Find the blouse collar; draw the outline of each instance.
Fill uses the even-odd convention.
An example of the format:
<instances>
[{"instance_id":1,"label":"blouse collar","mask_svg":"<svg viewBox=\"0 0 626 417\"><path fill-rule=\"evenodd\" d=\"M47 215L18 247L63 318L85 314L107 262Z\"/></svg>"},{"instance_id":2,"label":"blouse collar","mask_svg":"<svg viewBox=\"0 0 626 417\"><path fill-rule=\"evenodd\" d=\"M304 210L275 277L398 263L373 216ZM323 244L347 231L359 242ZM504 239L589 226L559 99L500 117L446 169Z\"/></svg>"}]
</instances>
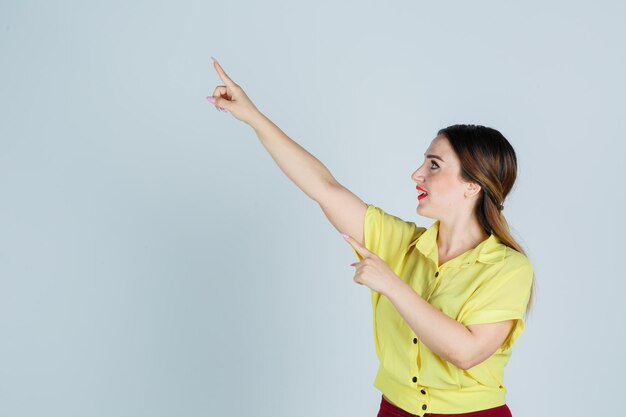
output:
<instances>
[{"instance_id":1,"label":"blouse collar","mask_svg":"<svg viewBox=\"0 0 626 417\"><path fill-rule=\"evenodd\" d=\"M488 238L484 240L475 247L469 250L445 263L446 266L454 266L465 267L478 262L490 264L494 264L503 260L505 256L507 246L501 242L497 236L492 233ZM424 231L413 243L420 252L438 265L437 237L440 223L437 219L433 224Z\"/></svg>"}]
</instances>

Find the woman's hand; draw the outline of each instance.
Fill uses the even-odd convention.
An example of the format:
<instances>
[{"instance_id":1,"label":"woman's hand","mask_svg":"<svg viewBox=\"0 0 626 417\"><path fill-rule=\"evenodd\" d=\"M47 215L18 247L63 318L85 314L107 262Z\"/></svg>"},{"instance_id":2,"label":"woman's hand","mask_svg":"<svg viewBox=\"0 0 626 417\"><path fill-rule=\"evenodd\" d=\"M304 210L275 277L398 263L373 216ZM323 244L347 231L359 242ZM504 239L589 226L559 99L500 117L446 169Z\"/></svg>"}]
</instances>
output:
<instances>
[{"instance_id":1,"label":"woman's hand","mask_svg":"<svg viewBox=\"0 0 626 417\"><path fill-rule=\"evenodd\" d=\"M232 114L237 119L249 124L253 118L257 117L261 114L245 93L242 88L229 78L215 58L211 57L213 59L215 68L224 85L218 86L215 89L212 96L208 96L207 100L213 103L217 109L221 109Z\"/></svg>"},{"instance_id":2,"label":"woman's hand","mask_svg":"<svg viewBox=\"0 0 626 417\"><path fill-rule=\"evenodd\" d=\"M392 288L401 280L391 268L376 254L370 251L350 236L344 235L345 238L363 258L360 262L356 262L351 265L356 267L354 281L361 285L365 285L371 289L383 295L387 296Z\"/></svg>"}]
</instances>

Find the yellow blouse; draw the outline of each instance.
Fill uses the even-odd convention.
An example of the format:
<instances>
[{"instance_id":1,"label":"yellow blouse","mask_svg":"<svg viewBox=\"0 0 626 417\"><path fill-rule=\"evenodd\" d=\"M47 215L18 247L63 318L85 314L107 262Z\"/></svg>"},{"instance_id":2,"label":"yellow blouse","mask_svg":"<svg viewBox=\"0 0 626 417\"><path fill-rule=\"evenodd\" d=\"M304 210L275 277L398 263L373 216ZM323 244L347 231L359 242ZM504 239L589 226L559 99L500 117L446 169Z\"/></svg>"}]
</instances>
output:
<instances>
[{"instance_id":1,"label":"yellow blouse","mask_svg":"<svg viewBox=\"0 0 626 417\"><path fill-rule=\"evenodd\" d=\"M422 343L388 299L372 289L374 344L380 364L373 385L395 404L413 414L438 413L447 414L462 413L495 407L505 404L506 389L503 379L503 371L511 354L511 347L524 329L524 317L533 279L533 268L526 256L505 245L493 234L472 249L438 266L437 236L439 224L438 220L428 228L420 227L385 212L380 208L368 203L364 224L364 246L376 254L389 265L394 272L423 298L444 313L464 325L495 322L516 319L513 329L500 348L489 358L469 369L463 370L441 358ZM363 258L353 249L358 259Z\"/></svg>"}]
</instances>

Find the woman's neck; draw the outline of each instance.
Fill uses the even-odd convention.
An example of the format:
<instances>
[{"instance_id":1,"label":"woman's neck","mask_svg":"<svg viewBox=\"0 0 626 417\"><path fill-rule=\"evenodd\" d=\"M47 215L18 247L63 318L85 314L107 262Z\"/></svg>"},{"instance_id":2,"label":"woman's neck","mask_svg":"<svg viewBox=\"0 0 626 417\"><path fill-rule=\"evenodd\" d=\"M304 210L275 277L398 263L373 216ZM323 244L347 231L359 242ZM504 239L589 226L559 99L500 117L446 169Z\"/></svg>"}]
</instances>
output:
<instances>
[{"instance_id":1,"label":"woman's neck","mask_svg":"<svg viewBox=\"0 0 626 417\"><path fill-rule=\"evenodd\" d=\"M440 259L445 258L449 259L461 254L475 247L489 237L475 217L474 216L462 218L451 221L440 220L438 231L437 241L438 251Z\"/></svg>"}]
</instances>

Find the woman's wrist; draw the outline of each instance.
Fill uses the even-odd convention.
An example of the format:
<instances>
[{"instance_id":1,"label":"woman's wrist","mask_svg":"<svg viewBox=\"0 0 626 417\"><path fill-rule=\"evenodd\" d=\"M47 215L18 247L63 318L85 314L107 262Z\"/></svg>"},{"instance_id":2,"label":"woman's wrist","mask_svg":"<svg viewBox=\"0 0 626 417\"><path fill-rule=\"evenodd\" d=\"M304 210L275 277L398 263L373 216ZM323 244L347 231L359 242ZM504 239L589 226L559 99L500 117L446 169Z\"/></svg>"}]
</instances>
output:
<instances>
[{"instance_id":1,"label":"woman's wrist","mask_svg":"<svg viewBox=\"0 0 626 417\"><path fill-rule=\"evenodd\" d=\"M247 124L253 128L254 130L258 130L258 128L269 120L268 118L259 111L255 110L252 115L247 121Z\"/></svg>"}]
</instances>

